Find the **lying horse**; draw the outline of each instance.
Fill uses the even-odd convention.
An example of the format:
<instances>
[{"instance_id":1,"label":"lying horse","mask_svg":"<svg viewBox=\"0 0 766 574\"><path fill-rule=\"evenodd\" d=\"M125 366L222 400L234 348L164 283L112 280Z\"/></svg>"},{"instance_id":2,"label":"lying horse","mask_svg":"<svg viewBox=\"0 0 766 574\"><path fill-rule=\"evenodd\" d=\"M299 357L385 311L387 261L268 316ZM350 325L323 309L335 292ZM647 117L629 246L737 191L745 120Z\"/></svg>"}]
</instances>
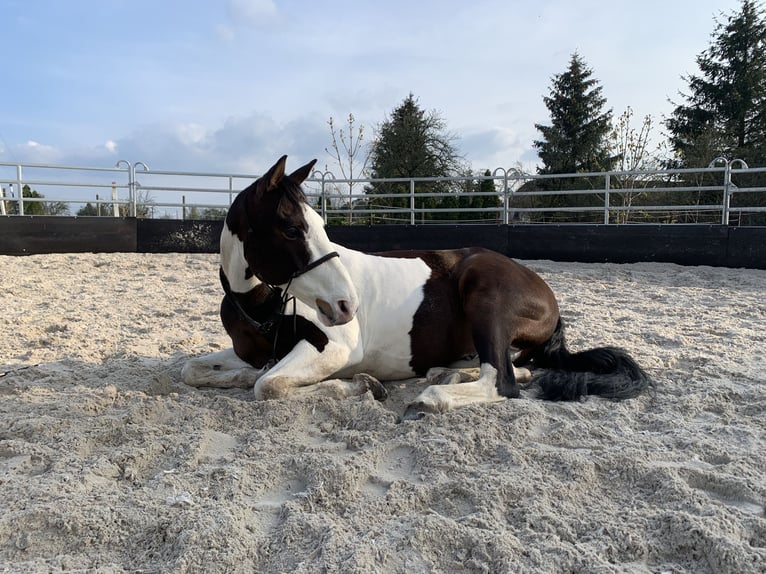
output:
<instances>
[{"instance_id":1,"label":"lying horse","mask_svg":"<svg viewBox=\"0 0 766 574\"><path fill-rule=\"evenodd\" d=\"M221 238L221 280L226 294L221 305L221 319L233 342L233 349L190 360L182 371L187 384L225 387L253 385L256 398L277 398L298 394L342 397L372 391L376 398L384 398L385 390L375 379L392 380L426 375L432 367L444 367L470 354L479 355L479 377L467 383L447 371L446 384L431 384L405 409L405 420L470 404L520 396L520 384L530 379L526 365L538 369L533 380L546 400L573 400L588 394L623 399L636 396L653 384L638 364L622 348L604 347L573 353L567 349L558 304L549 286L533 271L498 253L481 248L366 254L329 242L322 219L307 203L300 185L310 174L314 161L286 176L284 155L269 171L237 196L227 215Z\"/></svg>"}]
</instances>

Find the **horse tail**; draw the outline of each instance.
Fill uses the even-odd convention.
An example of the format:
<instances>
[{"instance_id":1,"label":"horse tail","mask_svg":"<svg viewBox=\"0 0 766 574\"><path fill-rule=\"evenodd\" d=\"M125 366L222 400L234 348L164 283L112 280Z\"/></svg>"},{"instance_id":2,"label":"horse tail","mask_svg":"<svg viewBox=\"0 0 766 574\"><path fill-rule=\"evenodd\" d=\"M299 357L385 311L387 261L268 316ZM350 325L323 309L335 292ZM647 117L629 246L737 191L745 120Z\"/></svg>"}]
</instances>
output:
<instances>
[{"instance_id":1,"label":"horse tail","mask_svg":"<svg viewBox=\"0 0 766 574\"><path fill-rule=\"evenodd\" d=\"M575 400L587 395L597 395L607 398L622 400L635 397L654 385L647 374L625 350L615 347L600 347L575 353L571 353L566 346L562 321L560 317L555 330L549 339L534 355L532 360L535 367L545 369L533 377L532 384L540 389L542 398L548 400Z\"/></svg>"}]
</instances>

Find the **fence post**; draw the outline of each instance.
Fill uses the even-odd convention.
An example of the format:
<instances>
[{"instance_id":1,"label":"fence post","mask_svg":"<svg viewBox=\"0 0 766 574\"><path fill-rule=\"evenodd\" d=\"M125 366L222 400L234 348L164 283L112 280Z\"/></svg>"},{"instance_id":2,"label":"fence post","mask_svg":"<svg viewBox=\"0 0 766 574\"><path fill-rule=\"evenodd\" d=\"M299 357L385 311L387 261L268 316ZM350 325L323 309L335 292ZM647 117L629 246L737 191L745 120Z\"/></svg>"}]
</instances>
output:
<instances>
[{"instance_id":1,"label":"fence post","mask_svg":"<svg viewBox=\"0 0 766 574\"><path fill-rule=\"evenodd\" d=\"M22 175L22 168L21 164L17 164L17 192L18 210L18 214L22 217L24 214L23 192Z\"/></svg>"},{"instance_id":2,"label":"fence post","mask_svg":"<svg viewBox=\"0 0 766 574\"><path fill-rule=\"evenodd\" d=\"M116 185L116 181L112 181L112 190L111 188L112 196L112 207L113 217L119 217L119 206L117 202L118 200L118 195Z\"/></svg>"},{"instance_id":3,"label":"fence post","mask_svg":"<svg viewBox=\"0 0 766 574\"><path fill-rule=\"evenodd\" d=\"M608 172L605 177L605 193L604 216L604 224L609 224L610 206L610 175Z\"/></svg>"},{"instance_id":4,"label":"fence post","mask_svg":"<svg viewBox=\"0 0 766 574\"><path fill-rule=\"evenodd\" d=\"M724 197L724 201L722 219L722 223L725 225L729 225L730 215L730 208L731 196L733 192L732 174L731 171L734 164L739 163L743 169L748 169L748 165L744 160L737 158L727 161L725 176Z\"/></svg>"},{"instance_id":5,"label":"fence post","mask_svg":"<svg viewBox=\"0 0 766 574\"><path fill-rule=\"evenodd\" d=\"M327 209L326 182L325 178L326 174L323 172L322 174L320 192L320 207L321 215L326 225L327 223Z\"/></svg>"},{"instance_id":6,"label":"fence post","mask_svg":"<svg viewBox=\"0 0 766 574\"><path fill-rule=\"evenodd\" d=\"M717 164L724 163L724 178L722 204L722 214L721 221L722 225L728 225L730 217L730 202L732 191L732 187L731 174L732 166L736 163L740 164L743 169L748 169L748 165L744 160L737 158L730 160L724 157L717 157L707 166L712 169Z\"/></svg>"},{"instance_id":7,"label":"fence post","mask_svg":"<svg viewBox=\"0 0 766 574\"><path fill-rule=\"evenodd\" d=\"M509 207L510 205L510 197L508 181L508 174L509 173L505 172L503 178L503 224L508 225L510 221Z\"/></svg>"},{"instance_id":8,"label":"fence post","mask_svg":"<svg viewBox=\"0 0 766 574\"><path fill-rule=\"evenodd\" d=\"M414 179L410 179L410 225L415 225L416 221L415 206L415 183Z\"/></svg>"},{"instance_id":9,"label":"fence post","mask_svg":"<svg viewBox=\"0 0 766 574\"><path fill-rule=\"evenodd\" d=\"M724 182L722 204L722 225L729 225L730 193L731 175L731 162L727 161L725 166L724 177Z\"/></svg>"},{"instance_id":10,"label":"fence post","mask_svg":"<svg viewBox=\"0 0 766 574\"><path fill-rule=\"evenodd\" d=\"M327 205L326 182L328 176L333 180L335 180L335 175L328 171L324 172L315 169L311 174L311 178L315 180L319 175L320 181L320 201L319 210L325 224L327 224Z\"/></svg>"},{"instance_id":11,"label":"fence post","mask_svg":"<svg viewBox=\"0 0 766 574\"><path fill-rule=\"evenodd\" d=\"M509 200L508 171L504 168L500 167L495 169L492 173L493 177L495 177L498 171L502 171L503 177L503 224L507 225L509 222Z\"/></svg>"},{"instance_id":12,"label":"fence post","mask_svg":"<svg viewBox=\"0 0 766 574\"><path fill-rule=\"evenodd\" d=\"M142 166L144 172L148 172L149 170L148 166L144 162L138 161L133 165L132 170L133 174L132 181L132 197L131 208L133 217L137 217L137 189L139 186L135 176L135 172L138 166Z\"/></svg>"},{"instance_id":13,"label":"fence post","mask_svg":"<svg viewBox=\"0 0 766 574\"><path fill-rule=\"evenodd\" d=\"M125 160L119 160L115 165L115 167L119 168L123 165L126 166L127 171L128 175L128 189L129 211L128 215L136 215L130 213L133 207L133 170L133 166L129 161Z\"/></svg>"},{"instance_id":14,"label":"fence post","mask_svg":"<svg viewBox=\"0 0 766 574\"><path fill-rule=\"evenodd\" d=\"M0 215L6 215L6 209L5 205L4 196L5 189L1 186L0 187Z\"/></svg>"}]
</instances>

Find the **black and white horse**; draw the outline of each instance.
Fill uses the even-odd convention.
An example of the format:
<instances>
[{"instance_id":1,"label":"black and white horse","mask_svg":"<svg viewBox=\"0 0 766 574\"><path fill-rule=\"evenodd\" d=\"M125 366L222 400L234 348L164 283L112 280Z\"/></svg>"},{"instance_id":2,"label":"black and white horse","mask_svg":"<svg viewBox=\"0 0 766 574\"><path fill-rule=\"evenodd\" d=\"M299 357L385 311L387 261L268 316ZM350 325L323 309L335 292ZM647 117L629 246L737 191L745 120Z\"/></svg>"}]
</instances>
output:
<instances>
[{"instance_id":1,"label":"black and white horse","mask_svg":"<svg viewBox=\"0 0 766 574\"><path fill-rule=\"evenodd\" d=\"M418 418L426 413L440 413L471 403L496 401L519 396L520 384L531 378L526 366L538 369L533 380L547 400L571 400L590 394L619 399L634 397L652 385L648 376L625 351L610 346L573 353L567 350L557 302L549 286L533 271L498 253L479 248L366 254L332 243L326 235L322 218L307 204L300 184L309 176L313 161L287 176L285 155L263 176L239 194L230 207L221 237L221 280L226 294L221 305L221 319L234 344L232 349L192 359L183 368L183 380L192 386L253 387L257 398L278 398L299 395L352 396L372 390L376 398L385 398L385 390L376 379L393 380L426 375L433 367L445 367L470 354L479 355L479 378L466 383L443 369L439 384L430 384L406 410L404 419Z\"/></svg>"}]
</instances>

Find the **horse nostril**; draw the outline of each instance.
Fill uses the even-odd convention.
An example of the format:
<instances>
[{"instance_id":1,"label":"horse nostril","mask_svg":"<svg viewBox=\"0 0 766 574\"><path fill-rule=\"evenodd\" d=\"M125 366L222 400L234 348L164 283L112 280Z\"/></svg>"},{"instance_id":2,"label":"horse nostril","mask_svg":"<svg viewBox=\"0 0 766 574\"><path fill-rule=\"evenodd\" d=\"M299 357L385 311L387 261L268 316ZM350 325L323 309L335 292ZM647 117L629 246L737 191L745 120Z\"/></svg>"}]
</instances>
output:
<instances>
[{"instance_id":1,"label":"horse nostril","mask_svg":"<svg viewBox=\"0 0 766 574\"><path fill-rule=\"evenodd\" d=\"M338 307L342 314L346 315L350 313L350 307L348 302L344 300L340 300L339 302L338 300Z\"/></svg>"}]
</instances>

